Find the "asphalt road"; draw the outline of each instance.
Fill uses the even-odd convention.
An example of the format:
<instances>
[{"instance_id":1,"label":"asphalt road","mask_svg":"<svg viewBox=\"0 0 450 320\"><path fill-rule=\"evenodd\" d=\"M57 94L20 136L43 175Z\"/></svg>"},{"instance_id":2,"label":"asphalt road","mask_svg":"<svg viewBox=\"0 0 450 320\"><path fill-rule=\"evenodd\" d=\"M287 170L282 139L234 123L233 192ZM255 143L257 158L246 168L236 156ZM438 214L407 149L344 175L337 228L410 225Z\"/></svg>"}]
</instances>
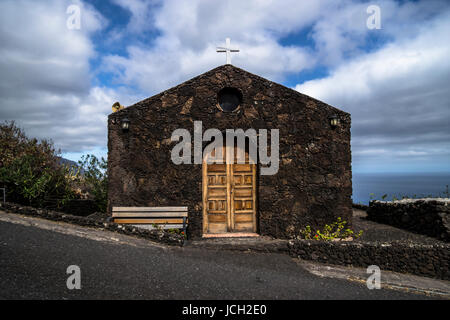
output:
<instances>
[{"instance_id":1,"label":"asphalt road","mask_svg":"<svg viewBox=\"0 0 450 320\"><path fill-rule=\"evenodd\" d=\"M364 284L343 280L317 277L304 270L292 259L286 255L219 251L190 248L170 248L152 244L147 241L119 235L111 233L111 237L118 237L117 242L85 237L61 233L32 226L27 226L0 221L0 299L427 299L427 296L399 291L387 290L368 290ZM68 275L65 271L69 265L78 265L81 269L81 290L68 290L66 286ZM83 232L78 230L74 234Z\"/></svg>"}]
</instances>

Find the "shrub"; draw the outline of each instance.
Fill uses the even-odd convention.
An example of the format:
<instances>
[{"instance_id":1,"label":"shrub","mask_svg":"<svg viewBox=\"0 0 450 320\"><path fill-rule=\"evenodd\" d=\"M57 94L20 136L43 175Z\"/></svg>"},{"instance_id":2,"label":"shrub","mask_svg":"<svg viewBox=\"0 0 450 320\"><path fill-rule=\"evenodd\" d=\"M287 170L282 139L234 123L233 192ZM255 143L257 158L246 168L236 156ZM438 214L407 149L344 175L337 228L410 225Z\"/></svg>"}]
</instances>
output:
<instances>
[{"instance_id":1,"label":"shrub","mask_svg":"<svg viewBox=\"0 0 450 320\"><path fill-rule=\"evenodd\" d=\"M107 164L105 159L98 159L93 155L83 156L78 166L61 164L61 160L51 141L47 140L30 139L25 134L14 122L0 123L0 187L5 186L7 191L7 199L12 202L38 207L50 207L54 209L62 209L68 200L79 198L83 196L82 190L87 190L87 198L92 198L96 203L97 211L106 212L107 206Z\"/></svg>"},{"instance_id":2,"label":"shrub","mask_svg":"<svg viewBox=\"0 0 450 320\"><path fill-rule=\"evenodd\" d=\"M63 205L66 201L75 197L70 181L67 180L68 168L59 164L56 152L51 141L32 139L28 138L21 129L16 126L14 122L7 122L0 125L0 185L6 187L8 198L11 201L38 207L42 207L49 203L56 203L56 206Z\"/></svg>"},{"instance_id":3,"label":"shrub","mask_svg":"<svg viewBox=\"0 0 450 320\"><path fill-rule=\"evenodd\" d=\"M312 231L310 226L306 226L304 230L301 232L302 238L309 240L315 240L330 241L336 239L345 239L351 237L355 239L359 238L363 233L362 229L358 234L353 233L355 232L349 228L345 228L347 222L342 220L339 216L336 222L330 225L326 224L322 230L317 230L314 234Z\"/></svg>"},{"instance_id":4,"label":"shrub","mask_svg":"<svg viewBox=\"0 0 450 320\"><path fill-rule=\"evenodd\" d=\"M88 154L88 155L82 157L82 160L79 161L79 166L82 168L83 172L82 174L78 174L81 183L87 190L94 200L97 206L99 212L106 212L107 208L107 194L108 188L107 165L107 161L103 157L99 160L96 156Z\"/></svg>"}]
</instances>

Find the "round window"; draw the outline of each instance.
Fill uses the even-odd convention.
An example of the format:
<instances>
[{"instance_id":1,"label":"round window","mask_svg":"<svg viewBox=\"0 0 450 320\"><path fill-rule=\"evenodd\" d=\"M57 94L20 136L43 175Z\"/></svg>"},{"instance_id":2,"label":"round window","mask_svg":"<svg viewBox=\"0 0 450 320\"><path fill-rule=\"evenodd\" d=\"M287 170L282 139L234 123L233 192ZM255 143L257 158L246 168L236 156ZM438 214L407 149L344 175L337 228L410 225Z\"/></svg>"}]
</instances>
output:
<instances>
[{"instance_id":1,"label":"round window","mask_svg":"<svg viewBox=\"0 0 450 320\"><path fill-rule=\"evenodd\" d=\"M238 89L234 88L223 88L218 94L218 105L220 109L224 112L232 112L237 110L241 104L242 102L242 95L240 91Z\"/></svg>"}]
</instances>

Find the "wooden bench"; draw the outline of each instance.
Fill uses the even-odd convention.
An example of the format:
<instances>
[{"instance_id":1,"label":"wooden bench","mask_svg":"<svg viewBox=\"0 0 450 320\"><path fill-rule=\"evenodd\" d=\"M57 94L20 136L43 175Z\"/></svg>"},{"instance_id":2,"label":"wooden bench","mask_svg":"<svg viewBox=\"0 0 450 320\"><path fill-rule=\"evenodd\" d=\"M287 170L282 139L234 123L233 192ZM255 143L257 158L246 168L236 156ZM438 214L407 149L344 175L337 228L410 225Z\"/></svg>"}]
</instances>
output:
<instances>
[{"instance_id":1,"label":"wooden bench","mask_svg":"<svg viewBox=\"0 0 450 320\"><path fill-rule=\"evenodd\" d=\"M165 229L182 229L186 235L186 231L188 212L188 207L112 207L112 218L115 223L124 224L130 224L138 227L142 227L150 230L155 228L155 226Z\"/></svg>"}]
</instances>

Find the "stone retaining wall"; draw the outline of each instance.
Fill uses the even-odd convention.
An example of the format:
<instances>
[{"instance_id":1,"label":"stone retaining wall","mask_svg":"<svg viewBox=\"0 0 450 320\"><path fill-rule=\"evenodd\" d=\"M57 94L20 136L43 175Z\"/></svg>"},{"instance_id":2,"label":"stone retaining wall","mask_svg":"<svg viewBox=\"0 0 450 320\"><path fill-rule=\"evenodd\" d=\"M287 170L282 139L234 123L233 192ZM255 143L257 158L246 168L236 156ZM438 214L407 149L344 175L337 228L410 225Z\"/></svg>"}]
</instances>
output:
<instances>
[{"instance_id":1,"label":"stone retaining wall","mask_svg":"<svg viewBox=\"0 0 450 320\"><path fill-rule=\"evenodd\" d=\"M353 203L352 206L353 208L362 210L366 211L368 208L368 206L363 204L359 204Z\"/></svg>"},{"instance_id":2,"label":"stone retaining wall","mask_svg":"<svg viewBox=\"0 0 450 320\"><path fill-rule=\"evenodd\" d=\"M429 245L405 242L378 243L374 242L324 242L305 240L294 240L288 242L288 251L291 256L307 260L311 260L325 263L358 267L367 267L371 265L377 265L383 270L414 274L447 280L450 280L450 270L449 266L450 256L450 244L438 243Z\"/></svg>"},{"instance_id":3,"label":"stone retaining wall","mask_svg":"<svg viewBox=\"0 0 450 320\"><path fill-rule=\"evenodd\" d=\"M126 225L122 225L110 222L106 222L85 217L71 215L44 209L38 209L31 207L8 203L0 203L0 210L3 210L9 213L13 213L36 217L55 221L59 221L78 225L112 231L124 234L136 236L154 241L160 242L169 245L173 245L182 246L184 243L184 237L178 234L174 234L163 230L148 230Z\"/></svg>"},{"instance_id":4,"label":"stone retaining wall","mask_svg":"<svg viewBox=\"0 0 450 320\"><path fill-rule=\"evenodd\" d=\"M77 216L81 216L85 217L96 212L98 209L96 204L94 200L86 199L72 199L74 200L70 200L60 209L58 209L58 211Z\"/></svg>"},{"instance_id":5,"label":"stone retaining wall","mask_svg":"<svg viewBox=\"0 0 450 320\"><path fill-rule=\"evenodd\" d=\"M369 220L390 225L440 239L446 241L450 241L450 199L437 198L431 199L406 199L392 202L375 200L370 202L367 212Z\"/></svg>"}]
</instances>

